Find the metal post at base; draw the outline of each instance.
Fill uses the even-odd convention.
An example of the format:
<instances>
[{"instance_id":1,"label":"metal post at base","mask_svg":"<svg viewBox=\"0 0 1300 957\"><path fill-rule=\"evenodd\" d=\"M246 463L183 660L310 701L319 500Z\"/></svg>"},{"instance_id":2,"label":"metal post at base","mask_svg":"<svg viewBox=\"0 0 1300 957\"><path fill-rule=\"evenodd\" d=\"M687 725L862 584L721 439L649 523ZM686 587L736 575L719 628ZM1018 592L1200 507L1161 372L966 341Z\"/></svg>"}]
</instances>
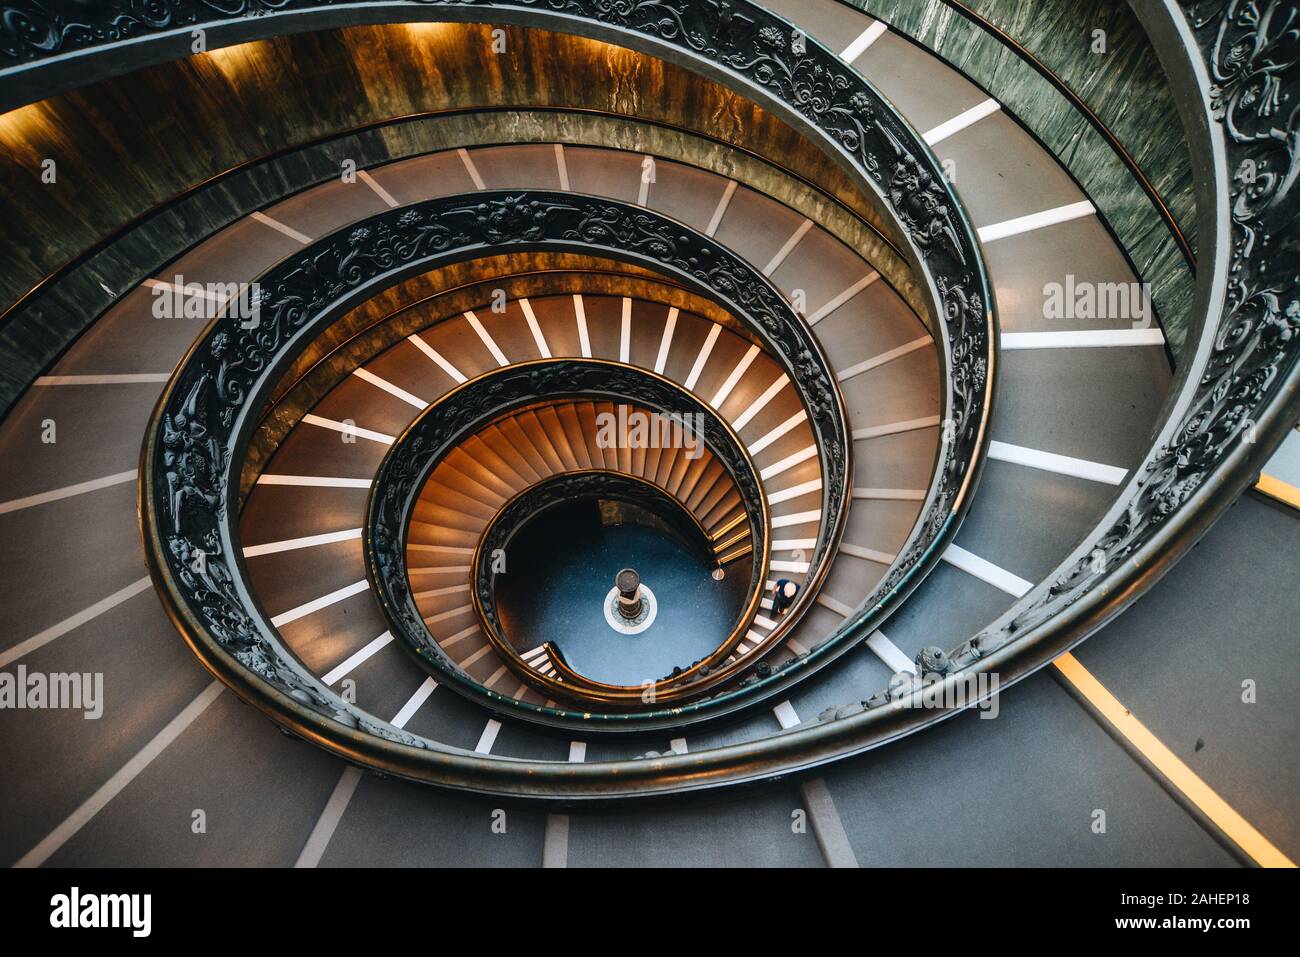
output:
<instances>
[{"instance_id":1,"label":"metal post at base","mask_svg":"<svg viewBox=\"0 0 1300 957\"><path fill-rule=\"evenodd\" d=\"M630 568L625 568L617 574L615 583L619 593L618 598L618 610L621 617L630 621L641 615L643 603L639 573Z\"/></svg>"}]
</instances>

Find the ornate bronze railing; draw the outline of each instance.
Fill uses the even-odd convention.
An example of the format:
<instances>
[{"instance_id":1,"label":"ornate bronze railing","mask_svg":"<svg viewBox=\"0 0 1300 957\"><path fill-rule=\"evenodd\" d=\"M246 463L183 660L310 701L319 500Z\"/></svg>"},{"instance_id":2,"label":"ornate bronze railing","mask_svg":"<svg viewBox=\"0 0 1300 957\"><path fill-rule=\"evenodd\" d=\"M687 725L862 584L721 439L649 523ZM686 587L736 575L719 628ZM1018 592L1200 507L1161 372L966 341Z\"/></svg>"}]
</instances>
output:
<instances>
[{"instance_id":1,"label":"ornate bronze railing","mask_svg":"<svg viewBox=\"0 0 1300 957\"><path fill-rule=\"evenodd\" d=\"M465 257L494 244L578 243L670 271L747 317L801 387L822 452L828 515L845 504L848 446L841 419L832 430L817 424L838 417L836 389L816 344L799 323L784 325L788 308L764 279L735 284L739 262L676 225L648 235L608 201L611 219L558 240L547 231L557 220L527 204L546 200L484 196L477 215L454 223L428 218L430 204L392 211L314 245L264 277L263 326L253 331L220 320L198 341L164 392L142 456L142 519L152 567L174 620L206 665L288 727L345 756L397 774L458 786L525 794L602 792L609 783L595 763L576 770L486 759L453 751L379 723L331 694L289 656L245 585L229 508L232 484L255 411L286 362L330 318L384 285L447 256ZM853 645L852 640L887 616L934 565L969 506L987 441L996 328L987 278L973 229L930 150L893 108L831 52L747 0L716 4L679 0L614 5L606 0L544 0L456 2L347 4L349 21L426 19L433 10L450 19L492 19L579 33L657 54L713 76L764 104L823 147L898 220L908 239L907 251L930 293L939 322L943 438L934 478L915 526L888 575L832 639L768 677L704 703L720 714L779 690ZM216 44L235 20L242 40L286 29L336 23L330 3L290 0L249 23L250 6L226 13L189 0L175 0ZM621 777L615 789L623 793L679 787L662 760ZM695 777L692 787L776 772L759 758L772 743L759 742L722 776ZM43 51L18 51L37 65L65 66L67 32ZM178 32L170 16L165 24L140 30L174 42ZM131 43L137 59L168 54L140 38ZM711 753L710 761L731 762L738 754L728 747ZM588 201L561 193L559 210ZM633 252L606 244L636 240ZM679 239L692 247L695 257L681 254ZM640 209L641 224L657 218Z\"/></svg>"},{"instance_id":2,"label":"ornate bronze railing","mask_svg":"<svg viewBox=\"0 0 1300 957\"><path fill-rule=\"evenodd\" d=\"M1242 0L1197 1L1175 8L1134 7L1181 94L1180 108L1198 166L1197 191L1204 229L1198 288L1199 324L1187 362L1180 367L1151 450L1102 521L1056 570L987 629L948 652L933 648L917 658L923 670L949 675L970 668L999 671L1003 686L1028 674L1093 633L1154 584L1258 475L1260 468L1300 416L1300 157L1296 146L1300 115L1300 78L1294 41L1300 14L1292 3ZM887 693L842 713L865 746L878 738L883 722L900 715ZM908 730L947 715L906 722Z\"/></svg>"},{"instance_id":3,"label":"ornate bronze railing","mask_svg":"<svg viewBox=\"0 0 1300 957\"><path fill-rule=\"evenodd\" d=\"M756 469L734 431L689 391L651 372L611 361L567 358L534 360L491 371L464 383L425 409L389 449L376 475L369 502L364 536L367 572L395 636L454 688L518 716L546 723L657 722L670 717L661 707L693 695L698 696L735 672L712 669L730 656L750 625L761 598L770 545L768 509ZM680 673L655 682L650 695L643 686L622 687L586 681L578 689L530 672L525 676L549 695L570 698L580 691L589 704L578 710L531 704L484 688L451 661L425 626L408 579L406 557L411 517L429 476L448 453L485 426L523 408L537 405L539 399L607 401L682 417L698 431L697 437L727 470L739 493L752 530L755 554L745 608L729 635L708 656ZM495 613L495 595L490 580L475 580L474 598L487 637L499 655L523 674L525 669ZM592 705L614 708L642 708L646 716L592 711Z\"/></svg>"},{"instance_id":4,"label":"ornate bronze railing","mask_svg":"<svg viewBox=\"0 0 1300 957\"><path fill-rule=\"evenodd\" d=\"M156 415L158 425L145 447L142 515L153 564L177 622L203 659L226 677L235 666L225 655L310 710L336 718L353 710L308 675L285 650L245 585L232 518L242 455L263 403L284 370L327 322L383 286L439 263L507 249L581 249L651 266L710 297L748 324L805 392L820 400L806 409L822 451L824 522L814 561L833 553L847 490L847 463L835 453L847 445L846 427L832 377L811 335L773 288L749 266L711 240L641 208L574 194L484 192L470 197L448 197L381 214L316 243L263 277L257 323L218 319L193 348L169 384ZM370 719L352 717L363 728Z\"/></svg>"},{"instance_id":5,"label":"ornate bronze railing","mask_svg":"<svg viewBox=\"0 0 1300 957\"><path fill-rule=\"evenodd\" d=\"M621 686L591 679L573 670L559 647L550 639L541 642L549 661L553 664L560 680L549 683L523 660L513 641L504 633L498 609L498 574L493 557L504 553L524 526L554 508L581 500L610 499L630 503L650 513L704 562L718 567L709 536L687 504L664 488L644 478L613 470L591 468L559 473L525 489L504 504L487 525L475 549L470 568L471 592L480 621L501 637L517 674L540 691L600 702ZM747 628L761 596L762 577L752 577L748 601L737 617ZM719 644L734 647L733 639L744 632L736 628ZM648 702L650 685L639 685L641 705ZM749 564L757 568L761 560L751 553ZM686 668L665 677L672 680L685 674Z\"/></svg>"},{"instance_id":6,"label":"ornate bronze railing","mask_svg":"<svg viewBox=\"0 0 1300 957\"><path fill-rule=\"evenodd\" d=\"M1000 669L1005 679L1027 674L1104 623L1153 583L1239 493L1296 419L1300 298L1297 294L1296 73L1288 37L1294 29L1295 6L1276 0L1187 0L1142 6L1138 11L1180 95L1196 170L1203 225L1197 313L1201 321L1152 450L1103 523L1051 580L1032 592L1000 623L952 656L958 665ZM168 608L208 665L291 727L345 756L405 776L498 792L580 796L687 789L787 772L870 747L940 718L940 713L882 707L746 745L617 765L617 783L610 765L497 762L451 751L429 756L430 743L340 710L250 623L254 602L234 572L239 562L215 517L238 446L229 444L273 362L266 342L234 341L224 326L203 337L175 378L158 410L163 430L146 444L141 486L150 559L168 594ZM799 55L790 50L788 26L743 0L726 4L685 0L622 5L599 0L455 3L394 2L346 5L352 22L426 18L432 10L461 19L484 16L597 35L714 71L766 101L777 101L880 191L905 223L956 340L973 337L967 348L953 350L954 379L963 382L961 436L974 427L977 447L987 416L987 367L989 299L971 232L927 151L893 113L812 40ZM169 0L144 12L123 0L81 5L75 14L36 0L11 0L0 23L0 52L14 63L0 75L45 91L119 69L128 48L142 57L185 54L191 26L213 27L211 41L267 35L291 28L341 23L328 0L217 6L203 0ZM298 336L317 302L309 297L283 309L298 317L273 335ZM289 691L289 700L268 705L263 695L271 687ZM195 560L209 546L220 560L213 567ZM220 633L220 648L200 637Z\"/></svg>"}]
</instances>

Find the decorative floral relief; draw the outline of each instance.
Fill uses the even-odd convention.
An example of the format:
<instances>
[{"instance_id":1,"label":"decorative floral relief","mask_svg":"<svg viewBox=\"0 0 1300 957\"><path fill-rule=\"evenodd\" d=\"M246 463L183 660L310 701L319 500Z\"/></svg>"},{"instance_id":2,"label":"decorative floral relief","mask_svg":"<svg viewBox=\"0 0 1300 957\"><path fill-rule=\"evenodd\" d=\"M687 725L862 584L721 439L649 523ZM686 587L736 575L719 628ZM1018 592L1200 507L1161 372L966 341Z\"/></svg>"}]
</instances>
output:
<instances>
[{"instance_id":1,"label":"decorative floral relief","mask_svg":"<svg viewBox=\"0 0 1300 957\"><path fill-rule=\"evenodd\" d=\"M367 521L367 553L379 595L390 617L397 617L395 633L443 676L460 682L463 673L445 654L423 624L409 587L400 531L408 525L424 485L437 465L470 434L517 406L535 402L538 396L611 400L671 414L699 415L704 445L722 463L740 495L745 512L752 516L763 512L763 492L748 457L711 409L683 390L633 368L565 359L522 367L507 367L454 393L422 414L387 456L374 480L375 491ZM543 504L569 499L585 486L597 487L627 480L600 471L557 475L533 487L496 516L480 545L479 554L489 554L502 545L522 515ZM491 576L478 566L477 590L483 617L503 648L510 645L496 612L495 592ZM754 561L747 593L761 589L767 569ZM762 554L766 546L761 536L753 544L755 554Z\"/></svg>"},{"instance_id":2,"label":"decorative floral relief","mask_svg":"<svg viewBox=\"0 0 1300 957\"><path fill-rule=\"evenodd\" d=\"M1233 452L1252 440L1255 424L1278 396L1277 388L1300 362L1300 205L1297 114L1300 109L1300 78L1295 67L1300 53L1300 8L1282 0L1200 0L1185 4L1187 17L1206 55L1213 85L1206 93L1208 112L1219 122L1232 175L1229 282L1222 308L1207 319L1214 345L1185 412L1168 442L1147 457L1121 518L1089 543L1087 555L1059 573L1047 588L1032 594L1009 620L980 634L948 655L948 668L966 667L1078 601L1160 532Z\"/></svg>"},{"instance_id":3,"label":"decorative floral relief","mask_svg":"<svg viewBox=\"0 0 1300 957\"><path fill-rule=\"evenodd\" d=\"M370 727L300 668L279 648L268 625L247 610L255 607L224 550L231 519L229 500L235 489L230 451L239 445L238 431L252 426L250 402L332 313L354 293L403 269L433 264L439 256L497 249L514 244L583 243L693 278L754 326L813 399L808 416L822 447L834 453L847 445L847 430L829 368L809 332L770 285L741 260L718 244L637 206L565 194L521 192L438 199L381 214L314 244L261 279L260 324L248 330L235 318L220 321L188 363L164 407L152 484L170 572L208 632L244 665L304 705L356 727ZM368 555L396 629L410 636L427 635L406 583L401 533L409 505L428 463L465 431L510 404L532 396L576 391L605 394L615 384L620 395L653 407L668 407L667 385L643 376L611 384L609 370L567 362L510 369L458 394L421 423L393 453L377 486ZM846 479L844 457L832 453L823 459L825 526L811 560L815 563L829 555L842 513ZM731 444L723 427L710 415L704 440L726 461L748 506L761 510L762 491L751 468L722 454ZM431 664L441 664L436 644L415 642Z\"/></svg>"},{"instance_id":4,"label":"decorative floral relief","mask_svg":"<svg viewBox=\"0 0 1300 957\"><path fill-rule=\"evenodd\" d=\"M655 39L722 68L778 101L836 147L879 188L921 255L944 300L944 354L951 382L940 481L899 564L863 607L870 607L897 581L931 561L943 536L951 533L956 490L972 465L988 401L989 305L986 282L974 236L932 155L878 95L843 61L811 41L797 43L789 24L744 0L412 0L422 6L521 10L584 19ZM471 236L476 243L529 242L572 213L556 200L541 208L519 203L465 208L427 219L412 210L352 231L344 243L317 244L264 281L263 325L255 332L229 329L210 339L209 355L186 370L181 386L203 431L224 443L242 410L243 402L308 322L331 303L386 269L462 245ZM810 416L829 455L824 459L827 499L843 494L847 475L848 441L838 409L837 391L814 340L780 321L786 305L765 282L753 282L736 259L697 249L688 255L671 225L590 210L569 225L575 237L597 244L608 237L637 245L637 253L684 271L747 313L786 359L807 396ZM240 18L319 10L332 4L326 0L0 0L0 54L16 67L147 35ZM204 441L189 416L171 422L172 461L157 464L159 489L166 489L174 554L189 554L224 521L226 462L198 460ZM240 618L241 586L212 572L185 581L202 589L201 612L224 641L250 643L250 666L267 669L275 655ZM168 415L180 414L185 403L175 396ZM294 692L312 698L311 682Z\"/></svg>"},{"instance_id":5,"label":"decorative floral relief","mask_svg":"<svg viewBox=\"0 0 1300 957\"><path fill-rule=\"evenodd\" d=\"M977 309L987 305L982 274L965 266L979 262L970 229L960 225L959 207L930 154L849 66L813 42L796 43L790 25L746 0L410 0L426 7L448 6L523 9L593 20L680 46L727 69L780 100L833 140L882 189L935 276L942 276ZM160 30L183 24L324 7L330 0L2 0L6 14L0 20L0 49L20 59L37 59L58 54L68 44L85 46L109 43L125 37L109 28L120 21L122 29ZM982 371L960 367L988 354L987 314L977 322L948 325L955 376L968 383L982 382ZM775 304L748 299L771 297L771 290L735 284L727 290L745 308L765 309ZM710 269L706 262L691 274L720 288L735 278L729 269ZM810 396L814 409L824 410L833 403L833 385L811 381L808 388L821 391ZM966 427L953 437L963 460L970 458L979 429ZM982 419L986 396L978 393L966 398L965 423ZM493 212L507 233L527 224L509 221L529 213L513 207ZM19 24L45 23L42 45L31 45ZM97 24L101 34L70 33L70 15L75 12L85 24ZM589 241L599 241L607 224L589 222ZM658 238L670 250L671 236ZM623 224L633 234L637 224ZM927 553L929 543L915 554Z\"/></svg>"}]
</instances>

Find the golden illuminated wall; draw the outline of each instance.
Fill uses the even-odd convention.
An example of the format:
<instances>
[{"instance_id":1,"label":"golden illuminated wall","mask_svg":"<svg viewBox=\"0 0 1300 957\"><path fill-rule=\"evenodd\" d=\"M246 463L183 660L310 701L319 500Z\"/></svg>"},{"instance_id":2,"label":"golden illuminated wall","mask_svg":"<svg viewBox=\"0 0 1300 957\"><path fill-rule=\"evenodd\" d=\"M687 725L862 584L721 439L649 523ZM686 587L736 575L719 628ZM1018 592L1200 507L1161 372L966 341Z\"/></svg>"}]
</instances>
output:
<instances>
[{"instance_id":1,"label":"golden illuminated wall","mask_svg":"<svg viewBox=\"0 0 1300 957\"><path fill-rule=\"evenodd\" d=\"M430 112L494 106L568 107L613 112L697 130L761 154L818 183L877 223L880 219L832 163L781 122L726 89L675 66L608 44L539 30L506 28L504 52L494 52L492 28L475 24L414 24L349 28L248 43L140 70L0 116L0 136L7 159L0 170L0 252L7 264L0 281L0 311L54 269L155 206L224 171L275 152L386 119ZM390 155L407 155L422 149L405 127L392 125L381 132ZM55 161L56 183L42 183L43 161Z\"/></svg>"}]
</instances>

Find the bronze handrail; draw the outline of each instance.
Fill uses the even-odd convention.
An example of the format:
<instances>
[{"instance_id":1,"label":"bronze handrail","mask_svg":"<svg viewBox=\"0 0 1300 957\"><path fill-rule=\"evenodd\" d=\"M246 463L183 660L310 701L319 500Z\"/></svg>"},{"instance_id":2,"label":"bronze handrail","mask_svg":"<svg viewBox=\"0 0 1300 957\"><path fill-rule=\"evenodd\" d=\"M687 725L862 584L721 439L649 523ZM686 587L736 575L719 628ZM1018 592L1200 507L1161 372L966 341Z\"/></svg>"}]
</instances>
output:
<instances>
[{"instance_id":1,"label":"bronze handrail","mask_svg":"<svg viewBox=\"0 0 1300 957\"><path fill-rule=\"evenodd\" d=\"M648 403L648 394L631 399L622 398L623 391L638 386L705 414L706 405L679 385L650 371L604 359L539 359L489 371L458 386L425 409L393 443L377 471L369 499L364 537L367 572L395 635L459 689L482 696L490 693L445 659L434 637L425 629L415 632L408 577L383 551L407 546L411 512L422 488L445 455L478 430L499 419L539 405L537 393L516 393L508 385L547 381L545 400L593 398L639 406ZM755 466L736 433L721 417L709 415L702 441L717 435L709 450L730 470L751 519L751 531L761 546L760 559L755 561L746 607L724 641L707 656L677 675L655 682L654 704L702 694L722 680L709 672L713 665L729 656L743 638L759 606L770 547L770 516ZM478 576L484 530L471 563L474 606L490 642L507 663L517 656L486 607L485 585ZM644 706L645 688L600 683L583 678L590 699L612 708ZM567 712L519 703L521 717L563 717ZM534 678L548 694L569 697L571 690L540 674ZM459 423L454 431L441 426L448 421Z\"/></svg>"},{"instance_id":2,"label":"bronze handrail","mask_svg":"<svg viewBox=\"0 0 1300 957\"><path fill-rule=\"evenodd\" d=\"M699 520L686 503L657 483L629 473L610 469L581 468L554 474L522 490L501 506L485 526L471 560L471 593L477 616L492 645L521 679L548 695L557 695L582 701L584 692L593 702L612 706L646 704L648 690L652 699L658 697L660 684L629 686L600 681L583 675L571 668L553 641L547 640L541 644L562 679L555 681L529 667L501 630L495 613L488 615L484 592L494 591L495 585L487 576L491 573L484 568L484 549L494 534L501 534L500 523L531 498L544 486L562 483L567 491L573 491L567 483L593 476L613 475L630 484L647 486L664 499L671 502L687 516L701 540L707 542L708 536ZM738 619L739 624L707 658L729 653L749 625L757 611L762 592L761 576ZM683 671L668 677L675 681L687 673ZM529 520L538 512L534 511L523 519ZM662 687L670 687L667 678Z\"/></svg>"},{"instance_id":3,"label":"bronze handrail","mask_svg":"<svg viewBox=\"0 0 1300 957\"><path fill-rule=\"evenodd\" d=\"M142 462L142 516L151 563L170 611L205 664L291 729L343 756L397 774L457 786L538 795L576 791L591 795L610 785L608 767L555 768L546 762L498 761L476 757L396 729L355 710L292 664L239 576L237 541L225 524L216 529L218 551L201 578L187 570L195 535L207 542L217 504L230 487L230 465L243 450L220 448L219 438L244 436L259 399L294 347L378 282L408 267L443 240L418 208L381 215L376 221L416 215L383 243L416 243L412 253L403 244L398 267L378 266L378 239L364 222L347 231L349 252L338 234L298 254L294 267L268 273L273 321L251 338L225 325L211 328L172 379L157 410ZM874 598L837 636L848 640L864 622L882 620L931 568L969 506L988 438L996 323L986 272L970 221L918 134L871 88L818 43L790 50L791 26L746 0L708 8L686 0L658 0L616 9L584 10L589 0L569 0L570 13L558 17L543 0L421 4L420 16L435 8L454 19L469 19L490 10L506 22L560 26L674 58L724 78L778 110L835 157L860 185L875 191L897 216L941 321L945 429L934 486L897 564ZM718 713L776 691L849 646L825 644L786 669L777 682L764 678L718 702ZM672 758L628 772L620 793L675 787ZM834 403L835 383L822 384L801 359L796 380L818 416ZM477 225L495 227L500 213L511 226L506 240L526 245L531 216L506 215L486 196L488 218ZM838 447L823 446L836 495L845 494L847 440L837 439ZM750 763L721 775L693 776L696 788L780 771ZM709 762L782 750L785 746L769 740L742 749L707 752ZM259 25L264 30L287 12L297 13L291 0L283 11L268 12ZM760 280L735 293L770 295L770 286ZM814 340L809 358L820 356Z\"/></svg>"},{"instance_id":4,"label":"bronze handrail","mask_svg":"<svg viewBox=\"0 0 1300 957\"><path fill-rule=\"evenodd\" d=\"M1181 227L1158 190L1129 151L1104 121L1077 92L1031 51L1012 36L961 0L941 0L985 31L991 34L1034 69L1090 123L1134 177L1157 211L1173 238L1189 268L1195 272L1196 257ZM852 0L836 0L841 4L867 16L874 16Z\"/></svg>"}]
</instances>

